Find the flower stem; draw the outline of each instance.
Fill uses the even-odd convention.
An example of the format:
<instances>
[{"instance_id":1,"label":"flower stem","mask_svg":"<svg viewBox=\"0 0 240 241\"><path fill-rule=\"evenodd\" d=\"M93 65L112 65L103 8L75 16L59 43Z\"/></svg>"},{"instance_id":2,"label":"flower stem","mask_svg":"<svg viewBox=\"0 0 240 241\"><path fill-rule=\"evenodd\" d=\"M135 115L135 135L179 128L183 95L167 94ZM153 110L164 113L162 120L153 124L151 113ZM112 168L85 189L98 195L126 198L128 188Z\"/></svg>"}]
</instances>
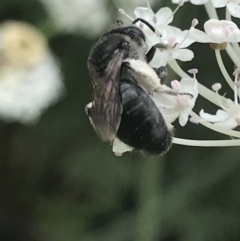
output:
<instances>
[{"instance_id":1,"label":"flower stem","mask_svg":"<svg viewBox=\"0 0 240 241\"><path fill-rule=\"evenodd\" d=\"M229 44L228 43L226 50L228 54L234 63L239 69L240 67L240 55L238 58L238 56L235 52L231 45Z\"/></svg>"},{"instance_id":2,"label":"flower stem","mask_svg":"<svg viewBox=\"0 0 240 241\"><path fill-rule=\"evenodd\" d=\"M161 205L158 204L162 202L161 198L162 192L161 187L159 183L162 177L163 160L156 158L149 159L149 157L140 160L141 162L139 166L139 176L138 185L139 193L138 191L139 197L139 201L137 213L136 234L135 241L156 241L159 233L159 229L161 229Z\"/></svg>"},{"instance_id":3,"label":"flower stem","mask_svg":"<svg viewBox=\"0 0 240 241\"><path fill-rule=\"evenodd\" d=\"M213 5L211 1L209 1L204 5L207 13L210 19L218 19L218 16L216 10Z\"/></svg>"},{"instance_id":4,"label":"flower stem","mask_svg":"<svg viewBox=\"0 0 240 241\"><path fill-rule=\"evenodd\" d=\"M227 6L226 9L225 14L225 18L227 21L231 21L231 17L230 12L229 13Z\"/></svg>"},{"instance_id":5,"label":"flower stem","mask_svg":"<svg viewBox=\"0 0 240 241\"><path fill-rule=\"evenodd\" d=\"M240 141L239 139L233 140L204 140L206 141L198 140L185 139L179 138L173 138L173 143L175 144L189 146L209 147L223 147L236 146L240 146Z\"/></svg>"},{"instance_id":6,"label":"flower stem","mask_svg":"<svg viewBox=\"0 0 240 241\"><path fill-rule=\"evenodd\" d=\"M232 43L233 49L235 52L239 57L240 59L240 48L238 43Z\"/></svg>"},{"instance_id":7,"label":"flower stem","mask_svg":"<svg viewBox=\"0 0 240 241\"><path fill-rule=\"evenodd\" d=\"M229 85L232 89L234 89L234 85L232 80L227 71L223 63L220 51L219 49L215 49L215 54L217 61L217 62L222 73L222 74Z\"/></svg>"}]
</instances>

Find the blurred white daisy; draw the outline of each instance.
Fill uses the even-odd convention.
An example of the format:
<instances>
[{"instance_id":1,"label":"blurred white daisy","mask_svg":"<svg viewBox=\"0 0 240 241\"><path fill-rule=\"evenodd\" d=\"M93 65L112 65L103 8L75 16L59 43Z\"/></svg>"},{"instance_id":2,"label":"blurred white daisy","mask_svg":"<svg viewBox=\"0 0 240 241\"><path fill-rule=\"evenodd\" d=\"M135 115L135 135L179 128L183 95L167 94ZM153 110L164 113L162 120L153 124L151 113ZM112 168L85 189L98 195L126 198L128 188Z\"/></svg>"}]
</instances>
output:
<instances>
[{"instance_id":1,"label":"blurred white daisy","mask_svg":"<svg viewBox=\"0 0 240 241\"><path fill-rule=\"evenodd\" d=\"M22 123L32 123L38 120L43 111L52 104L59 99L62 94L64 89L58 64L55 59L49 51L45 37L36 29L32 26L22 22L11 21L0 24L0 118L10 122L13 121L18 121Z\"/></svg>"},{"instance_id":2,"label":"blurred white daisy","mask_svg":"<svg viewBox=\"0 0 240 241\"><path fill-rule=\"evenodd\" d=\"M106 5L108 3L104 0L101 1L89 0L39 0L42 2L50 16L50 17L57 28L61 31L65 31L71 33L78 32L82 32L86 35L91 37L100 34L105 29L107 25L110 21L110 15Z\"/></svg>"}]
</instances>

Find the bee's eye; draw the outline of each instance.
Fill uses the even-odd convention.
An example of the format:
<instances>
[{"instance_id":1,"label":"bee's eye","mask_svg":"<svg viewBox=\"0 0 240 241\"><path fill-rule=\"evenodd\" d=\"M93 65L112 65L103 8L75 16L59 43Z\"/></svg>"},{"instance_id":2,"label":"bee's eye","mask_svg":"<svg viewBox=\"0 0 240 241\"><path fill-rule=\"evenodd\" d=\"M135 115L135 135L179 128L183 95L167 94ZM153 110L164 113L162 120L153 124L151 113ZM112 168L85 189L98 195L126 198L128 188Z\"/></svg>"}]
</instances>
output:
<instances>
[{"instance_id":1,"label":"bee's eye","mask_svg":"<svg viewBox=\"0 0 240 241\"><path fill-rule=\"evenodd\" d=\"M136 39L134 38L138 38L141 37L145 42L145 36L143 32L138 28L134 26L129 26L131 27L125 28L126 34L128 34L131 38Z\"/></svg>"},{"instance_id":2,"label":"bee's eye","mask_svg":"<svg viewBox=\"0 0 240 241\"><path fill-rule=\"evenodd\" d=\"M138 41L139 41L140 37L144 42L146 39L144 34L138 27L134 26L130 26L128 27L118 28L114 29L108 33L106 34L120 33L128 36L132 39L134 39Z\"/></svg>"}]
</instances>

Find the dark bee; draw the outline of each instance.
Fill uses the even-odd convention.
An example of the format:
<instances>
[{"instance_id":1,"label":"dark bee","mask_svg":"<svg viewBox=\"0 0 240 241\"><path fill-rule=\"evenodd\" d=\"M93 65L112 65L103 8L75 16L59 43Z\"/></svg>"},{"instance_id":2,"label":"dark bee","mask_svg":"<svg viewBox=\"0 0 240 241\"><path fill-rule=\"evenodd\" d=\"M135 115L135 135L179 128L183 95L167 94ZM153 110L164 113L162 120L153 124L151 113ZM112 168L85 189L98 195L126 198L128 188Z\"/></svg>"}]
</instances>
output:
<instances>
[{"instance_id":1,"label":"dark bee","mask_svg":"<svg viewBox=\"0 0 240 241\"><path fill-rule=\"evenodd\" d=\"M162 116L155 104L149 96L147 92L137 84L142 75L131 74L132 69L123 62L127 59L131 59L140 60L146 62L146 66L150 68L147 64L153 58L157 45L147 52L147 46L144 33L137 26L122 26L122 22L118 22L118 27L111 30L103 35L93 47L88 60L88 66L92 84L93 94L93 102L86 106L86 111L95 130L99 137L104 141L112 142L117 137L122 141L138 150L142 150L151 154L158 154L166 152L171 145L171 133L169 132ZM138 70L134 69L135 73Z\"/></svg>"},{"instance_id":2,"label":"dark bee","mask_svg":"<svg viewBox=\"0 0 240 241\"><path fill-rule=\"evenodd\" d=\"M143 151L152 155L157 154L164 154L171 146L172 138L172 134L168 129L162 116L159 110L153 101L145 91L139 86L131 81L127 79L122 79L120 85L120 91L122 100L123 110L121 121L120 125L118 129L117 136L121 141L137 150Z\"/></svg>"}]
</instances>

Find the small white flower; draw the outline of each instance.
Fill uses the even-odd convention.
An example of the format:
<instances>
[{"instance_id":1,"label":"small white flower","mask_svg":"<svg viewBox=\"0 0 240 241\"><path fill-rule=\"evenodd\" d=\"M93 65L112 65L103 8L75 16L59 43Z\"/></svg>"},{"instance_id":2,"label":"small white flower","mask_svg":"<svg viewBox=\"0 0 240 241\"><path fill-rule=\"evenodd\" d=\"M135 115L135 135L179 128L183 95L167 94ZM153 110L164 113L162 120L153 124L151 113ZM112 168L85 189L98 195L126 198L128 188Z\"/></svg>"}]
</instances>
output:
<instances>
[{"instance_id":1,"label":"small white flower","mask_svg":"<svg viewBox=\"0 0 240 241\"><path fill-rule=\"evenodd\" d=\"M219 104L222 108L223 109L219 109L216 113L216 115L209 114L205 112L204 112L203 108L200 112L200 115L202 119L210 122L219 127L227 129L233 129L237 127L240 123L240 105L238 104L237 89L237 85L234 88L235 95L234 96L234 103L232 100L228 99L223 102L219 100ZM222 89L221 88L221 86L219 83L215 84L212 87L216 92L218 96L218 90ZM238 80L238 75L236 75L235 78L235 83L237 84Z\"/></svg>"},{"instance_id":2,"label":"small white flower","mask_svg":"<svg viewBox=\"0 0 240 241\"><path fill-rule=\"evenodd\" d=\"M215 8L221 8L227 6L227 8L232 16L235 17L240 18L240 1L238 0L211 0Z\"/></svg>"},{"instance_id":3,"label":"small white flower","mask_svg":"<svg viewBox=\"0 0 240 241\"><path fill-rule=\"evenodd\" d=\"M6 22L0 26L0 37L1 35L0 52L1 65L0 72L0 117L7 121L18 121L25 124L36 122L45 109L58 100L64 89L58 64L55 59L49 51L44 36L28 23L14 22Z\"/></svg>"},{"instance_id":4,"label":"small white flower","mask_svg":"<svg viewBox=\"0 0 240 241\"><path fill-rule=\"evenodd\" d=\"M233 129L237 127L240 123L240 106L238 105L234 105L232 102L230 105L223 110L219 109L216 113L216 115L212 115L204 112L204 110L201 110L200 113L201 118L210 122L219 127L229 129Z\"/></svg>"},{"instance_id":5,"label":"small white flower","mask_svg":"<svg viewBox=\"0 0 240 241\"><path fill-rule=\"evenodd\" d=\"M232 21L222 20L211 19L207 21L206 21L204 25L204 28L205 32L199 30L194 28L195 27L191 27L190 32L191 37L194 39L198 42L207 43L212 43L235 42L239 42L240 40L240 31L235 23L231 22Z\"/></svg>"},{"instance_id":6,"label":"small white flower","mask_svg":"<svg viewBox=\"0 0 240 241\"><path fill-rule=\"evenodd\" d=\"M141 18L145 20L151 24L153 26L158 26L171 23L173 20L173 13L171 9L167 7L161 8L159 9L157 13L154 13L152 9L151 8L143 7L137 7L134 11L135 17L137 18Z\"/></svg>"},{"instance_id":7,"label":"small white flower","mask_svg":"<svg viewBox=\"0 0 240 241\"><path fill-rule=\"evenodd\" d=\"M178 28L167 25L172 22L174 15L181 5L181 0L179 5L173 13L170 8L166 7L162 8L155 14L150 7L139 7L134 10L135 18L140 18L145 20L151 25L155 28L155 32L151 30L148 26L141 22L137 22L136 25L140 27L144 33L146 37L146 42L148 46L149 50L153 46L157 44L161 44L165 46L165 47L157 49L157 50L150 64L151 67L158 68L162 66L166 66L168 62L174 59L178 59L182 61L190 61L194 56L193 52L185 48L194 42L195 42L189 35L189 30L182 31ZM119 9L120 12L125 15L133 21L135 20L128 15L127 15L123 9Z\"/></svg>"},{"instance_id":8,"label":"small white flower","mask_svg":"<svg viewBox=\"0 0 240 241\"><path fill-rule=\"evenodd\" d=\"M168 126L172 126L168 124L173 122L179 117L179 122L181 126L185 126L188 120L189 115L193 108L195 104L198 94L197 86L197 82L196 78L182 78L180 82L176 80L172 81L172 85L173 89L169 88L169 92L161 93L154 92L154 93L152 98L162 114ZM176 93L175 95L170 93Z\"/></svg>"},{"instance_id":9,"label":"small white flower","mask_svg":"<svg viewBox=\"0 0 240 241\"><path fill-rule=\"evenodd\" d=\"M150 66L156 68L163 66L166 66L167 63L174 59L177 59L183 61L189 61L193 59L194 55L192 51L186 48L194 42L193 38L189 36L189 32L188 30L182 31L178 28L170 26L165 25L163 25L159 27L159 31L161 35L161 36L156 35L158 34L151 35L147 35L147 43L149 46L153 46L159 43L165 45L165 47L157 49L156 53L155 53L154 57L150 63Z\"/></svg>"}]
</instances>

